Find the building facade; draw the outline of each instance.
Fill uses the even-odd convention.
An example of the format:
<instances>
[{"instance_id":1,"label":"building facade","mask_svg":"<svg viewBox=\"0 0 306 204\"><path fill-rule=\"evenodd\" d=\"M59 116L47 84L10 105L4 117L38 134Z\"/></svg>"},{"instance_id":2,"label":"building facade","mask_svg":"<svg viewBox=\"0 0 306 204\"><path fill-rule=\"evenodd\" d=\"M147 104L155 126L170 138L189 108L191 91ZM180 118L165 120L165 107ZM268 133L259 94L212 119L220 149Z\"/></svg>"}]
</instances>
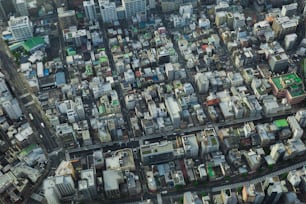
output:
<instances>
[{"instance_id":1,"label":"building facade","mask_svg":"<svg viewBox=\"0 0 306 204\"><path fill-rule=\"evenodd\" d=\"M16 17L11 17L8 23L10 29L14 38L18 41L26 40L33 37L33 27L32 23L28 17L29 16L21 16L21 17L14 18Z\"/></svg>"}]
</instances>

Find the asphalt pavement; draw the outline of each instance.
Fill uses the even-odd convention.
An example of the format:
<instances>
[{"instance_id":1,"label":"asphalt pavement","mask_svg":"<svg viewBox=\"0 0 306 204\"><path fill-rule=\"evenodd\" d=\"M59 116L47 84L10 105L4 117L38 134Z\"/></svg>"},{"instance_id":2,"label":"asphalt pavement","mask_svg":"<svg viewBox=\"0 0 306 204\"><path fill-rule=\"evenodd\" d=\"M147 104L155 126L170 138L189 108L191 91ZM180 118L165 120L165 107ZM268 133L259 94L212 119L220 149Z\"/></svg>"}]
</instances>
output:
<instances>
[{"instance_id":1,"label":"asphalt pavement","mask_svg":"<svg viewBox=\"0 0 306 204\"><path fill-rule=\"evenodd\" d=\"M9 84L12 88L16 98L19 102L21 108L26 117L29 119L29 122L33 124L32 127L35 133L37 141L41 141L47 152L51 152L58 147L58 145L55 140L54 136L50 130L47 126L48 122L45 121L42 114L43 114L38 104L34 101L30 104L31 101L26 100L26 104L22 103L25 102L20 96L32 94L30 89L26 81L21 77L17 71L18 67L12 60L4 51L0 51L0 58L2 63L1 70L4 74ZM30 112L33 116L33 122L29 118Z\"/></svg>"}]
</instances>

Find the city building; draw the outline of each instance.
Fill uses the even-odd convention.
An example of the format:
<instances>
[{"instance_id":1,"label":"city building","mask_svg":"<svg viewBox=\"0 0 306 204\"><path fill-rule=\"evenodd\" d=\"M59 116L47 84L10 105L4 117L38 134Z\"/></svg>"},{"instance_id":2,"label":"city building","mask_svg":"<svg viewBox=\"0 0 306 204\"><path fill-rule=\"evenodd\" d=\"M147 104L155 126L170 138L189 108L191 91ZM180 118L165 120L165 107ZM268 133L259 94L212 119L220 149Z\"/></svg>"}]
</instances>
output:
<instances>
[{"instance_id":1,"label":"city building","mask_svg":"<svg viewBox=\"0 0 306 204\"><path fill-rule=\"evenodd\" d=\"M111 2L108 0L99 0L99 3L100 11L103 22L110 23L115 21L118 20L117 12L116 10L116 6L115 2Z\"/></svg>"},{"instance_id":2,"label":"city building","mask_svg":"<svg viewBox=\"0 0 306 204\"><path fill-rule=\"evenodd\" d=\"M165 162L170 161L174 159L174 148L172 142L168 141L164 141L159 143L154 143L142 145L140 147L140 153L142 162L146 164L156 164Z\"/></svg>"},{"instance_id":3,"label":"city building","mask_svg":"<svg viewBox=\"0 0 306 204\"><path fill-rule=\"evenodd\" d=\"M242 197L243 201L247 203L260 204L263 202L265 195L264 189L263 188L260 182L256 184L251 184L248 186L243 186L242 193Z\"/></svg>"},{"instance_id":4,"label":"city building","mask_svg":"<svg viewBox=\"0 0 306 204\"><path fill-rule=\"evenodd\" d=\"M122 171L114 170L106 170L102 172L104 173L103 174L104 190L107 198L109 199L120 198L120 190L119 185L123 183L124 181Z\"/></svg>"},{"instance_id":5,"label":"city building","mask_svg":"<svg viewBox=\"0 0 306 204\"><path fill-rule=\"evenodd\" d=\"M295 73L287 73L289 74L285 74L278 76L272 77L269 79L269 83L270 81L272 87L273 93L276 97L282 98L286 98L289 104L296 104L302 101L306 98L306 91L305 93L303 82L301 78Z\"/></svg>"},{"instance_id":6,"label":"city building","mask_svg":"<svg viewBox=\"0 0 306 204\"><path fill-rule=\"evenodd\" d=\"M20 16L28 16L29 14L27 5L27 1L25 0L16 0L16 9Z\"/></svg>"},{"instance_id":7,"label":"city building","mask_svg":"<svg viewBox=\"0 0 306 204\"><path fill-rule=\"evenodd\" d=\"M204 129L200 134L200 139L202 152L201 153L202 156L206 154L219 151L219 141L214 128L206 128L208 129Z\"/></svg>"},{"instance_id":8,"label":"city building","mask_svg":"<svg viewBox=\"0 0 306 204\"><path fill-rule=\"evenodd\" d=\"M201 200L197 195L190 192L185 192L184 195L183 200L183 204L202 204L202 201Z\"/></svg>"},{"instance_id":9,"label":"city building","mask_svg":"<svg viewBox=\"0 0 306 204\"><path fill-rule=\"evenodd\" d=\"M13 15L8 22L9 28L12 33L13 36L16 41L21 41L26 40L33 37L33 26L28 16L14 17Z\"/></svg>"},{"instance_id":10,"label":"city building","mask_svg":"<svg viewBox=\"0 0 306 204\"><path fill-rule=\"evenodd\" d=\"M288 70L289 63L289 59L287 54L283 53L279 53L281 54L271 55L270 56L268 60L268 63L272 71L275 72L279 73Z\"/></svg>"},{"instance_id":11,"label":"city building","mask_svg":"<svg viewBox=\"0 0 306 204\"><path fill-rule=\"evenodd\" d=\"M131 18L136 16L136 14L142 13L146 14L146 1L144 0L122 0L122 4L125 10L125 16L127 20L131 20Z\"/></svg>"},{"instance_id":12,"label":"city building","mask_svg":"<svg viewBox=\"0 0 306 204\"><path fill-rule=\"evenodd\" d=\"M185 156L190 157L198 157L199 149L199 148L196 136L193 133L192 135L188 135L182 136L182 142L185 153Z\"/></svg>"},{"instance_id":13,"label":"city building","mask_svg":"<svg viewBox=\"0 0 306 204\"><path fill-rule=\"evenodd\" d=\"M10 101L4 101L2 104L2 106L5 112L6 112L10 119L15 120L21 117L22 115L22 111L17 100L17 98L16 100L15 98Z\"/></svg>"},{"instance_id":14,"label":"city building","mask_svg":"<svg viewBox=\"0 0 306 204\"><path fill-rule=\"evenodd\" d=\"M57 9L58 16L59 22L61 29L65 29L70 27L73 26L77 26L78 22L77 22L75 10L65 10L63 9L65 8L61 7Z\"/></svg>"},{"instance_id":15,"label":"city building","mask_svg":"<svg viewBox=\"0 0 306 204\"><path fill-rule=\"evenodd\" d=\"M83 1L83 5L85 12L86 18L91 21L92 21L96 20L97 14L96 16L96 11L95 4L94 0L89 0L87 1Z\"/></svg>"},{"instance_id":16,"label":"city building","mask_svg":"<svg viewBox=\"0 0 306 204\"><path fill-rule=\"evenodd\" d=\"M81 173L80 177L81 177L78 183L78 189L84 197L85 200L92 200L96 198L97 196L97 188L95 170L93 169L85 169L87 170L82 170Z\"/></svg>"},{"instance_id":17,"label":"city building","mask_svg":"<svg viewBox=\"0 0 306 204\"><path fill-rule=\"evenodd\" d=\"M71 176L54 176L52 177L48 177L48 178L44 180L43 186L44 192L45 197L48 203L57 204L61 203L61 200L65 199L70 198L74 195L75 191L74 182Z\"/></svg>"}]
</instances>

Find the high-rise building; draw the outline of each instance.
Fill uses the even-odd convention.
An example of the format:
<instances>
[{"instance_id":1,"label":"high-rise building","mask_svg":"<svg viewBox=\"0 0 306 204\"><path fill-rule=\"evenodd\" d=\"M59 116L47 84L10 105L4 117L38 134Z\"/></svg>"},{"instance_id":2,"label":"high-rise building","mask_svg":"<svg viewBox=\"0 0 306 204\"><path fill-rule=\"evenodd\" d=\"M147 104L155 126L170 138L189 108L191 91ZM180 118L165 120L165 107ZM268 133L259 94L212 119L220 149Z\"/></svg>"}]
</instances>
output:
<instances>
[{"instance_id":1,"label":"high-rise building","mask_svg":"<svg viewBox=\"0 0 306 204\"><path fill-rule=\"evenodd\" d=\"M27 1L25 0L16 0L16 10L19 14L21 16L28 16L29 14L27 5Z\"/></svg>"},{"instance_id":2,"label":"high-rise building","mask_svg":"<svg viewBox=\"0 0 306 204\"><path fill-rule=\"evenodd\" d=\"M0 101L10 100L12 99L12 95L4 79L2 78L0 78Z\"/></svg>"},{"instance_id":3,"label":"high-rise building","mask_svg":"<svg viewBox=\"0 0 306 204\"><path fill-rule=\"evenodd\" d=\"M95 20L97 16L96 15L95 5L94 0L90 0L88 1L83 1L83 5L85 12L85 14L88 20Z\"/></svg>"},{"instance_id":4,"label":"high-rise building","mask_svg":"<svg viewBox=\"0 0 306 204\"><path fill-rule=\"evenodd\" d=\"M125 9L126 19L129 19L139 13L145 13L146 15L146 1L144 0L122 0L122 4Z\"/></svg>"},{"instance_id":5,"label":"high-rise building","mask_svg":"<svg viewBox=\"0 0 306 204\"><path fill-rule=\"evenodd\" d=\"M3 20L7 18L7 14L8 14L6 9L5 8L4 1L6 0L0 0L0 16L1 20Z\"/></svg>"},{"instance_id":6,"label":"high-rise building","mask_svg":"<svg viewBox=\"0 0 306 204\"><path fill-rule=\"evenodd\" d=\"M18 41L26 40L33 37L33 26L28 16L23 16L19 17L11 17L8 23L10 29L15 40Z\"/></svg>"},{"instance_id":7,"label":"high-rise building","mask_svg":"<svg viewBox=\"0 0 306 204\"><path fill-rule=\"evenodd\" d=\"M91 200L96 198L97 196L96 180L96 176L94 170L95 169L87 169L81 171L81 180L79 180L79 192L81 192L86 200Z\"/></svg>"},{"instance_id":8,"label":"high-rise building","mask_svg":"<svg viewBox=\"0 0 306 204\"><path fill-rule=\"evenodd\" d=\"M109 0L99 0L99 5L100 11L102 18L103 22L112 22L118 20L117 12L116 10L116 6L115 2L109 2Z\"/></svg>"},{"instance_id":9,"label":"high-rise building","mask_svg":"<svg viewBox=\"0 0 306 204\"><path fill-rule=\"evenodd\" d=\"M75 13L75 10L65 10L62 8L58 8L57 10L59 22L61 29L63 29L68 28L72 26L76 26L78 22L77 21Z\"/></svg>"},{"instance_id":10,"label":"high-rise building","mask_svg":"<svg viewBox=\"0 0 306 204\"><path fill-rule=\"evenodd\" d=\"M9 117L9 118L13 120L16 119L17 119L22 116L22 112L18 102L16 99L14 99L10 101L4 101L2 104L2 106L5 111Z\"/></svg>"},{"instance_id":11,"label":"high-rise building","mask_svg":"<svg viewBox=\"0 0 306 204\"><path fill-rule=\"evenodd\" d=\"M59 204L62 199L73 196L75 192L74 182L71 176L70 175L68 176L58 176L48 177L48 178L44 180L43 189L44 187L44 194L48 204Z\"/></svg>"}]
</instances>

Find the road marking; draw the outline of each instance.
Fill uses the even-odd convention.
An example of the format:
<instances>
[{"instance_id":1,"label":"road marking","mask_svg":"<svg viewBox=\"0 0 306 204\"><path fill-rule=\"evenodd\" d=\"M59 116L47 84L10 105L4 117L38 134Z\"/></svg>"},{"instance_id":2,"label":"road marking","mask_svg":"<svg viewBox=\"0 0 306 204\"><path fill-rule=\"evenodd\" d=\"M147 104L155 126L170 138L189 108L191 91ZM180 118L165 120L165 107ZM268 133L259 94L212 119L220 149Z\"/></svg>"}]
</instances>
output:
<instances>
[{"instance_id":1,"label":"road marking","mask_svg":"<svg viewBox=\"0 0 306 204\"><path fill-rule=\"evenodd\" d=\"M33 100L31 101L26 104L25 103L25 107L27 107L33 104L35 104L35 102Z\"/></svg>"},{"instance_id":2,"label":"road marking","mask_svg":"<svg viewBox=\"0 0 306 204\"><path fill-rule=\"evenodd\" d=\"M21 94L20 98L24 98L31 95L30 93L26 93L22 95Z\"/></svg>"}]
</instances>

